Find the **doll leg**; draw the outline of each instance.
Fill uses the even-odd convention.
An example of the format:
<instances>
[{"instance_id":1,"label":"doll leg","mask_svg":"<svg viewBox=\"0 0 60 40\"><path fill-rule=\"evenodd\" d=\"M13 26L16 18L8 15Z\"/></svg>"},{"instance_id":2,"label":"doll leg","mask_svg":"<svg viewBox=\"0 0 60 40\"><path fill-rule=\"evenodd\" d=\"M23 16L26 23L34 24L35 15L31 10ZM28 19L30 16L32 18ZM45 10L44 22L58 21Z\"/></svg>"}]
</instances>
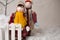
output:
<instances>
[{"instance_id":1,"label":"doll leg","mask_svg":"<svg viewBox=\"0 0 60 40\"><path fill-rule=\"evenodd\" d=\"M27 31L25 30L23 30L22 33L22 39L25 40L26 40L27 35Z\"/></svg>"},{"instance_id":2,"label":"doll leg","mask_svg":"<svg viewBox=\"0 0 60 40\"><path fill-rule=\"evenodd\" d=\"M27 35L27 36L31 36L31 30L30 30Z\"/></svg>"},{"instance_id":3,"label":"doll leg","mask_svg":"<svg viewBox=\"0 0 60 40\"><path fill-rule=\"evenodd\" d=\"M9 40L11 40L11 30L9 30Z\"/></svg>"}]
</instances>

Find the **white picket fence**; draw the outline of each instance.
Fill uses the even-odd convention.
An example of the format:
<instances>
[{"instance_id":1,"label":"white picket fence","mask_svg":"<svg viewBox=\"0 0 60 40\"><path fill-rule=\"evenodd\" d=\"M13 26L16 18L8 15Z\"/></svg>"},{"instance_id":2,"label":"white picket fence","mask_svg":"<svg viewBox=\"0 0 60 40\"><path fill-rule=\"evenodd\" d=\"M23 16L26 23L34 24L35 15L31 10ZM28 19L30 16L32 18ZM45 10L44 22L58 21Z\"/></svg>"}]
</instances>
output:
<instances>
[{"instance_id":1,"label":"white picket fence","mask_svg":"<svg viewBox=\"0 0 60 40\"><path fill-rule=\"evenodd\" d=\"M10 27L9 28L9 24L8 26L7 24L5 28L0 28L0 40L10 40L9 37L9 30L11 30L11 40L15 40L15 30L19 31L18 32L18 36L17 39L19 40L23 39L21 37L21 25L17 27L14 26Z\"/></svg>"}]
</instances>

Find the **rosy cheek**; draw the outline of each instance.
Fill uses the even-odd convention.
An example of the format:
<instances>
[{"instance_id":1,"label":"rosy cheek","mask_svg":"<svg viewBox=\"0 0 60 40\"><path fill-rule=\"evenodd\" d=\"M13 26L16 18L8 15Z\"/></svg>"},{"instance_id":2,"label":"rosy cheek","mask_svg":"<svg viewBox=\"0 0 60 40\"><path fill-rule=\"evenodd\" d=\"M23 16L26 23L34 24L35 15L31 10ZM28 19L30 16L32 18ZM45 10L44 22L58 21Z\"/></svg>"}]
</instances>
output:
<instances>
[{"instance_id":1,"label":"rosy cheek","mask_svg":"<svg viewBox=\"0 0 60 40\"><path fill-rule=\"evenodd\" d=\"M18 8L17 11L20 11Z\"/></svg>"}]
</instances>

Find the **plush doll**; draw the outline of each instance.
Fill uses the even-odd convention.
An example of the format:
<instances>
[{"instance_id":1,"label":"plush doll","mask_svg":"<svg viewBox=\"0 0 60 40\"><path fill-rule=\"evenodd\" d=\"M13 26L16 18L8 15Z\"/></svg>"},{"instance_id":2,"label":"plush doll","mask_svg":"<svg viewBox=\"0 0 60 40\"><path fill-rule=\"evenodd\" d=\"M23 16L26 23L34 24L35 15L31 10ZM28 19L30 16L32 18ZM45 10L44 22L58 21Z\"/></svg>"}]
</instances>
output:
<instances>
[{"instance_id":1,"label":"plush doll","mask_svg":"<svg viewBox=\"0 0 60 40\"><path fill-rule=\"evenodd\" d=\"M26 12L27 16L27 21L28 25L31 29L29 30L33 30L34 28L34 24L37 23L37 16L36 11L35 13L32 9L32 1L30 0L26 0L25 3ZM30 35L31 31L29 31L28 35Z\"/></svg>"},{"instance_id":2,"label":"plush doll","mask_svg":"<svg viewBox=\"0 0 60 40\"><path fill-rule=\"evenodd\" d=\"M16 12L14 20L14 24L21 24L23 29L25 27L27 23L24 15L24 5L20 4L19 3L16 9Z\"/></svg>"},{"instance_id":3,"label":"plush doll","mask_svg":"<svg viewBox=\"0 0 60 40\"><path fill-rule=\"evenodd\" d=\"M17 9L16 7L16 12L14 20L14 24L21 24L22 26L21 25L22 31L22 39L25 39L27 35L27 31L26 28L27 22L26 18L24 14L24 5L22 4L18 4Z\"/></svg>"},{"instance_id":4,"label":"plush doll","mask_svg":"<svg viewBox=\"0 0 60 40\"><path fill-rule=\"evenodd\" d=\"M32 1L28 0L26 0L25 3L26 12L27 16L27 24L30 28L30 31L28 31L28 36L32 35L31 34L31 29L33 28L32 25L33 27L32 15L31 8L32 10Z\"/></svg>"},{"instance_id":5,"label":"plush doll","mask_svg":"<svg viewBox=\"0 0 60 40\"><path fill-rule=\"evenodd\" d=\"M12 24L12 23L16 25L17 24L21 24L22 26L21 25L22 31L22 39L25 39L27 35L29 30L30 30L29 26L27 26L27 20L26 16L24 12L25 10L24 9L24 5L22 4L18 4L16 10L16 12L14 14L13 12L10 18L9 24ZM17 36L17 30L15 34L16 34L16 38ZM9 25L11 26L13 25Z\"/></svg>"}]
</instances>

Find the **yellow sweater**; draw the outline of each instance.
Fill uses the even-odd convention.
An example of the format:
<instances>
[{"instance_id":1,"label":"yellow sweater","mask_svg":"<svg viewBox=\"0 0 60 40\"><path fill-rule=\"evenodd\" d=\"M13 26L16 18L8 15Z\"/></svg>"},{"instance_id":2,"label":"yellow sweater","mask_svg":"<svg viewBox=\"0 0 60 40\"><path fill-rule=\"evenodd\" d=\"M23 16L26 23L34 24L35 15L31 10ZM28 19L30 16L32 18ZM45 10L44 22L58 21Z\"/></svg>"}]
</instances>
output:
<instances>
[{"instance_id":1,"label":"yellow sweater","mask_svg":"<svg viewBox=\"0 0 60 40\"><path fill-rule=\"evenodd\" d=\"M27 23L25 18L23 14L23 12L16 12L15 18L14 19L14 23L17 24L21 24L22 26L23 29L25 27Z\"/></svg>"}]
</instances>

